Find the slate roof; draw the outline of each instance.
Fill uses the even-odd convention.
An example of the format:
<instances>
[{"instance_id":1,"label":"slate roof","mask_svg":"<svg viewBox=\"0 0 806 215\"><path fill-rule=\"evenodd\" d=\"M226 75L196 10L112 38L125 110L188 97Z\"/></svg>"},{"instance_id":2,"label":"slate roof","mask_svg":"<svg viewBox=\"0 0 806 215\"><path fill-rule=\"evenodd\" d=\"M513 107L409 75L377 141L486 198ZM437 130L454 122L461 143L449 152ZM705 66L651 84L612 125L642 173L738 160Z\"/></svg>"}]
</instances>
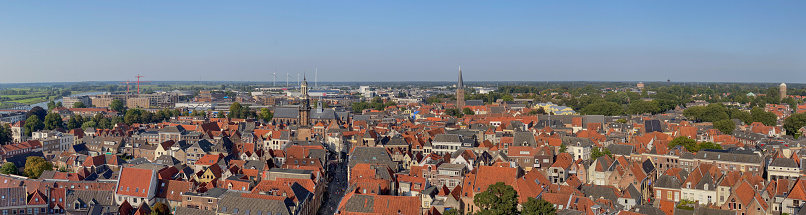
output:
<instances>
[{"instance_id":1,"label":"slate roof","mask_svg":"<svg viewBox=\"0 0 806 215\"><path fill-rule=\"evenodd\" d=\"M356 147L351 154L349 162L349 167L352 168L357 164L361 163L376 164L384 164L388 166L397 173L398 167L397 163L393 161L385 148L375 147Z\"/></svg>"},{"instance_id":2,"label":"slate roof","mask_svg":"<svg viewBox=\"0 0 806 215\"><path fill-rule=\"evenodd\" d=\"M243 193L235 192L227 192L218 202L218 206L217 212L227 214L255 214L259 213L266 214L271 211L271 214L275 214L279 213L284 214L293 214L284 201L268 199L250 198L240 196Z\"/></svg>"},{"instance_id":3,"label":"slate roof","mask_svg":"<svg viewBox=\"0 0 806 215\"><path fill-rule=\"evenodd\" d=\"M175 210L174 214L184 214L203 215L215 215L216 213L215 211L211 210L205 210L192 208L184 207L176 207L176 212Z\"/></svg>"},{"instance_id":4,"label":"slate roof","mask_svg":"<svg viewBox=\"0 0 806 215\"><path fill-rule=\"evenodd\" d=\"M606 148L614 155L619 155L630 156L634 149L634 146L621 144L611 144Z\"/></svg>"},{"instance_id":5,"label":"slate roof","mask_svg":"<svg viewBox=\"0 0 806 215\"><path fill-rule=\"evenodd\" d=\"M695 160L696 159L712 160L721 161L735 162L746 163L751 163L758 164L762 163L762 157L756 154L750 153L738 153L734 152L734 153L719 151L704 150L694 155Z\"/></svg>"},{"instance_id":6,"label":"slate roof","mask_svg":"<svg viewBox=\"0 0 806 215\"><path fill-rule=\"evenodd\" d=\"M673 176L667 175L662 175L654 182L654 187L669 188L676 189L680 189L682 184L682 182L677 179L678 178Z\"/></svg>"},{"instance_id":7,"label":"slate roof","mask_svg":"<svg viewBox=\"0 0 806 215\"><path fill-rule=\"evenodd\" d=\"M530 132L515 132L513 135L513 145L516 146L523 146L536 147L537 145L534 135Z\"/></svg>"},{"instance_id":8,"label":"slate roof","mask_svg":"<svg viewBox=\"0 0 806 215\"><path fill-rule=\"evenodd\" d=\"M780 158L775 158L770 164L769 166L784 167L798 168L799 167L796 162L792 159L786 158L782 158L778 157Z\"/></svg>"},{"instance_id":9,"label":"slate roof","mask_svg":"<svg viewBox=\"0 0 806 215\"><path fill-rule=\"evenodd\" d=\"M273 117L276 118L295 118L293 119L299 118L299 108L295 107L279 107L275 109Z\"/></svg>"},{"instance_id":10,"label":"slate roof","mask_svg":"<svg viewBox=\"0 0 806 215\"><path fill-rule=\"evenodd\" d=\"M455 143L457 142L461 142L461 141L458 134L437 134L434 138L432 142L451 142Z\"/></svg>"}]
</instances>

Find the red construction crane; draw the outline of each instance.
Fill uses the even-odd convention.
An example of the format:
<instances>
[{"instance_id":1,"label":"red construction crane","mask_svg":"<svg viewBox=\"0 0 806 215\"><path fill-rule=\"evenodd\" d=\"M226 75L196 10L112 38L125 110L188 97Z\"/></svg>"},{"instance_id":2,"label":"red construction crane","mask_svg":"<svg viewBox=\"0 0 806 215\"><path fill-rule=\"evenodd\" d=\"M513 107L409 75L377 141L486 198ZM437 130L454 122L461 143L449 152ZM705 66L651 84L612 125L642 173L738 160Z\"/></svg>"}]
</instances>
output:
<instances>
[{"instance_id":1,"label":"red construction crane","mask_svg":"<svg viewBox=\"0 0 806 215\"><path fill-rule=\"evenodd\" d=\"M127 94L129 94L129 88L130 90L129 84L131 83L133 83L128 80L128 79L124 82L119 82L122 83L126 83L127 87Z\"/></svg>"},{"instance_id":2,"label":"red construction crane","mask_svg":"<svg viewBox=\"0 0 806 215\"><path fill-rule=\"evenodd\" d=\"M137 93L140 94L140 83L142 82L144 83L149 82L151 81L140 81L140 79L141 77L145 77L146 76L142 76L139 74L136 76L135 76L137 79Z\"/></svg>"}]
</instances>

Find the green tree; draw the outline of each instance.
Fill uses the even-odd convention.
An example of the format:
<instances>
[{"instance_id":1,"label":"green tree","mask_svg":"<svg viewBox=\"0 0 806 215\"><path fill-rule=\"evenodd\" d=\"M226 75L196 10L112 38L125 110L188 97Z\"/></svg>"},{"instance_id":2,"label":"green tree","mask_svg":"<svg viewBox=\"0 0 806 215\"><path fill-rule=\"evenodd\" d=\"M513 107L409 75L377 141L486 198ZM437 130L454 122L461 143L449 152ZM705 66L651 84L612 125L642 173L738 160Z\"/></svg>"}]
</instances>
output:
<instances>
[{"instance_id":1,"label":"green tree","mask_svg":"<svg viewBox=\"0 0 806 215\"><path fill-rule=\"evenodd\" d=\"M39 120L40 120L44 119L47 114L48 114L46 110L45 111L42 107L36 106L34 107L26 113L26 119L31 117L32 116L37 116Z\"/></svg>"},{"instance_id":2,"label":"green tree","mask_svg":"<svg viewBox=\"0 0 806 215\"><path fill-rule=\"evenodd\" d=\"M25 134L27 136L31 136L32 131L33 132L42 130L45 126L43 122L41 121L37 115L31 115L30 117L26 119L24 126Z\"/></svg>"},{"instance_id":3,"label":"green tree","mask_svg":"<svg viewBox=\"0 0 806 215\"><path fill-rule=\"evenodd\" d=\"M76 102L73 104L73 108L85 108L87 107L84 103L79 101L80 102Z\"/></svg>"},{"instance_id":4,"label":"green tree","mask_svg":"<svg viewBox=\"0 0 806 215\"><path fill-rule=\"evenodd\" d=\"M451 116L455 117L460 118L464 115L463 114L460 110L452 108L453 109L447 109L445 110L445 114Z\"/></svg>"},{"instance_id":5,"label":"green tree","mask_svg":"<svg viewBox=\"0 0 806 215\"><path fill-rule=\"evenodd\" d=\"M751 111L752 121L755 122L760 122L765 125L768 126L773 126L777 125L777 116L773 113L764 111L764 109L758 107L754 107Z\"/></svg>"},{"instance_id":6,"label":"green tree","mask_svg":"<svg viewBox=\"0 0 806 215\"><path fill-rule=\"evenodd\" d=\"M671 141L670 141L668 145L669 149L671 149L679 145L679 146L683 146L684 148L690 152L695 152L699 151L699 150L698 146L695 140L689 138L684 136L680 136L680 137L675 138Z\"/></svg>"},{"instance_id":7,"label":"green tree","mask_svg":"<svg viewBox=\"0 0 806 215\"><path fill-rule=\"evenodd\" d=\"M602 156L611 156L612 154L609 149L605 148L603 150L597 147L595 147L592 149L591 156L591 160L594 160Z\"/></svg>"},{"instance_id":8,"label":"green tree","mask_svg":"<svg viewBox=\"0 0 806 215\"><path fill-rule=\"evenodd\" d=\"M518 207L518 194L512 187L501 182L498 182L489 186L486 191L476 194L473 202L482 209L476 214L479 215L500 215L517 214L518 212L517 205Z\"/></svg>"},{"instance_id":9,"label":"green tree","mask_svg":"<svg viewBox=\"0 0 806 215\"><path fill-rule=\"evenodd\" d=\"M783 126L785 130L787 135L790 135L794 137L798 130L803 127L806 126L806 113L802 113L798 114L794 114L784 120ZM799 134L802 135L804 134Z\"/></svg>"},{"instance_id":10,"label":"green tree","mask_svg":"<svg viewBox=\"0 0 806 215\"><path fill-rule=\"evenodd\" d=\"M463 108L463 114L466 115L475 115L475 113L472 109L468 108Z\"/></svg>"},{"instance_id":11,"label":"green tree","mask_svg":"<svg viewBox=\"0 0 806 215\"><path fill-rule=\"evenodd\" d=\"M721 145L713 143L714 142L703 142L698 145L698 150L709 149L714 149L719 150L723 149L721 146Z\"/></svg>"},{"instance_id":12,"label":"green tree","mask_svg":"<svg viewBox=\"0 0 806 215\"><path fill-rule=\"evenodd\" d=\"M46 116L44 122L44 129L47 130L51 130L59 128L63 128L63 121L61 117L58 113L51 113L47 115Z\"/></svg>"},{"instance_id":13,"label":"green tree","mask_svg":"<svg viewBox=\"0 0 806 215\"><path fill-rule=\"evenodd\" d=\"M635 100L630 104L627 110L628 113L633 114L654 114L659 112L660 110L659 106L657 101L653 101Z\"/></svg>"},{"instance_id":14,"label":"green tree","mask_svg":"<svg viewBox=\"0 0 806 215\"><path fill-rule=\"evenodd\" d=\"M557 213L552 203L549 202L542 199L537 199L529 197L527 202L523 203L521 213L523 215L553 215Z\"/></svg>"},{"instance_id":15,"label":"green tree","mask_svg":"<svg viewBox=\"0 0 806 215\"><path fill-rule=\"evenodd\" d=\"M537 111L536 114L547 114L546 110L542 107L540 107L535 111Z\"/></svg>"},{"instance_id":16,"label":"green tree","mask_svg":"<svg viewBox=\"0 0 806 215\"><path fill-rule=\"evenodd\" d=\"M582 113L588 115L602 115L611 116L624 115L625 113L624 109L619 104L612 102L599 102L597 103L593 103L586 106L581 110Z\"/></svg>"},{"instance_id":17,"label":"green tree","mask_svg":"<svg viewBox=\"0 0 806 215\"><path fill-rule=\"evenodd\" d=\"M53 101L51 101L47 103L47 106L49 111L57 107L55 102Z\"/></svg>"},{"instance_id":18,"label":"green tree","mask_svg":"<svg viewBox=\"0 0 806 215\"><path fill-rule=\"evenodd\" d=\"M224 112L225 111L218 111L217 116L217 118L226 118L226 116Z\"/></svg>"},{"instance_id":19,"label":"green tree","mask_svg":"<svg viewBox=\"0 0 806 215\"><path fill-rule=\"evenodd\" d=\"M124 123L128 124L126 125L131 125L137 123L141 123L142 118L141 116L143 111L140 109L138 109L134 108L136 109L131 109L127 110L124 116Z\"/></svg>"},{"instance_id":20,"label":"green tree","mask_svg":"<svg viewBox=\"0 0 806 215\"><path fill-rule=\"evenodd\" d=\"M720 131L724 134L728 134L728 135L732 134L736 127L733 121L728 119L723 120L717 121L713 123L714 128L718 129Z\"/></svg>"},{"instance_id":21,"label":"green tree","mask_svg":"<svg viewBox=\"0 0 806 215\"><path fill-rule=\"evenodd\" d=\"M56 107L63 107L63 103L60 101L56 103Z\"/></svg>"},{"instance_id":22,"label":"green tree","mask_svg":"<svg viewBox=\"0 0 806 215\"><path fill-rule=\"evenodd\" d=\"M731 119L738 119L742 121L744 123L748 125L752 123L752 117L750 113L745 111L740 110L735 108L731 108L728 112L730 116Z\"/></svg>"},{"instance_id":23,"label":"green tree","mask_svg":"<svg viewBox=\"0 0 806 215\"><path fill-rule=\"evenodd\" d=\"M86 121L88 122L84 122L81 126L82 129L92 128L96 128L98 127L96 122L94 121Z\"/></svg>"},{"instance_id":24,"label":"green tree","mask_svg":"<svg viewBox=\"0 0 806 215\"><path fill-rule=\"evenodd\" d=\"M446 212L442 214L444 215L462 215L457 209L453 208L450 209L445 211Z\"/></svg>"},{"instance_id":25,"label":"green tree","mask_svg":"<svg viewBox=\"0 0 806 215\"><path fill-rule=\"evenodd\" d=\"M0 173L8 175L14 175L18 174L18 169L14 163L10 162L6 162L6 163L1 166L3 167L0 167Z\"/></svg>"},{"instance_id":26,"label":"green tree","mask_svg":"<svg viewBox=\"0 0 806 215\"><path fill-rule=\"evenodd\" d=\"M267 108L262 108L260 111L259 117L265 122L271 122L271 121L273 117L273 113Z\"/></svg>"},{"instance_id":27,"label":"green tree","mask_svg":"<svg viewBox=\"0 0 806 215\"><path fill-rule=\"evenodd\" d=\"M13 141L12 136L12 132L10 126L10 124L6 124L0 123L0 145L5 145L10 143Z\"/></svg>"},{"instance_id":28,"label":"green tree","mask_svg":"<svg viewBox=\"0 0 806 215\"><path fill-rule=\"evenodd\" d=\"M167 205L167 204L160 202L156 202L152 208L152 210L151 215L172 215L170 206Z\"/></svg>"},{"instance_id":29,"label":"green tree","mask_svg":"<svg viewBox=\"0 0 806 215\"><path fill-rule=\"evenodd\" d=\"M687 117L690 120L694 120L694 121L698 120L702 120L703 114L705 111L705 107L703 106L693 106L695 107L690 107L686 109L683 111L683 115Z\"/></svg>"},{"instance_id":30,"label":"green tree","mask_svg":"<svg viewBox=\"0 0 806 215\"><path fill-rule=\"evenodd\" d=\"M34 156L30 156L26 158L26 163L24 169L24 175L30 178L35 179L39 177L45 170L53 170L53 164L42 157Z\"/></svg>"},{"instance_id":31,"label":"green tree","mask_svg":"<svg viewBox=\"0 0 806 215\"><path fill-rule=\"evenodd\" d=\"M229 115L227 115L227 118L245 118L243 112L244 112L243 107L241 104L242 103L234 102L229 107Z\"/></svg>"},{"instance_id":32,"label":"green tree","mask_svg":"<svg viewBox=\"0 0 806 215\"><path fill-rule=\"evenodd\" d=\"M715 122L721 120L729 119L728 113L727 112L727 108L720 104L710 104L706 106L702 116L702 120L708 122Z\"/></svg>"},{"instance_id":33,"label":"green tree","mask_svg":"<svg viewBox=\"0 0 806 215\"><path fill-rule=\"evenodd\" d=\"M567 150L567 146L565 144L561 144L560 149L559 147L559 152L562 153L566 152Z\"/></svg>"},{"instance_id":34,"label":"green tree","mask_svg":"<svg viewBox=\"0 0 806 215\"><path fill-rule=\"evenodd\" d=\"M122 113L125 111L125 107L122 100L118 99L113 99L109 106L109 109Z\"/></svg>"}]
</instances>

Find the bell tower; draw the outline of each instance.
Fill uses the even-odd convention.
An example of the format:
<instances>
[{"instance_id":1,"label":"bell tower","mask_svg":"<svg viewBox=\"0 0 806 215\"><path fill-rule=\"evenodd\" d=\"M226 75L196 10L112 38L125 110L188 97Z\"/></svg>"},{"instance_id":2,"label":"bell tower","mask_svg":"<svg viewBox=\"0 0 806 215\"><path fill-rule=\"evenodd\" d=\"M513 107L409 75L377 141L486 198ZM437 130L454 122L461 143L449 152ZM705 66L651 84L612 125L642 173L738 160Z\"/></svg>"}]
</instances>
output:
<instances>
[{"instance_id":1,"label":"bell tower","mask_svg":"<svg viewBox=\"0 0 806 215\"><path fill-rule=\"evenodd\" d=\"M299 125L302 126L308 126L310 125L310 121L309 116L311 108L310 105L310 100L308 94L308 85L305 77L303 77L303 81L301 84L301 93L300 98L301 98L299 110Z\"/></svg>"}]
</instances>

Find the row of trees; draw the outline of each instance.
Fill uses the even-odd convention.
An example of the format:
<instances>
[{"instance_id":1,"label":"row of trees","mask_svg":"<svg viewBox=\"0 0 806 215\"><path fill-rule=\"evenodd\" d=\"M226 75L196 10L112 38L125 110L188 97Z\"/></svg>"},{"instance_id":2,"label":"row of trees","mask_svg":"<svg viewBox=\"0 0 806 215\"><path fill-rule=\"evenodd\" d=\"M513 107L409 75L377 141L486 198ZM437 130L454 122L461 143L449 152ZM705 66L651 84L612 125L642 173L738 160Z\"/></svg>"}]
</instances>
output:
<instances>
[{"instance_id":1,"label":"row of trees","mask_svg":"<svg viewBox=\"0 0 806 215\"><path fill-rule=\"evenodd\" d=\"M688 108L684 111L684 115L690 119L698 121L709 122L716 122L721 120L738 119L748 125L754 122L760 122L765 125L769 126L773 126L777 125L777 116L773 113L764 111L764 109L757 107L752 108L749 113L735 108L728 108L720 104L710 104L706 106L697 106Z\"/></svg>"},{"instance_id":2,"label":"row of trees","mask_svg":"<svg viewBox=\"0 0 806 215\"><path fill-rule=\"evenodd\" d=\"M18 167L12 162L7 162L0 167L0 173L10 175L20 175L35 179L41 176L42 173L47 170L53 170L53 164L42 157L35 156L31 156L26 158L25 166L21 175L18 171Z\"/></svg>"},{"instance_id":3,"label":"row of trees","mask_svg":"<svg viewBox=\"0 0 806 215\"><path fill-rule=\"evenodd\" d=\"M722 149L721 145L710 142L703 142L698 144L695 140L689 138L684 136L681 136L674 139L668 144L668 148L671 149L677 146L683 146L686 150L690 152L695 153L703 149Z\"/></svg>"},{"instance_id":4,"label":"row of trees","mask_svg":"<svg viewBox=\"0 0 806 215\"><path fill-rule=\"evenodd\" d=\"M355 102L351 104L352 109L354 113L360 113L364 110L369 109L379 110L379 111L383 110L387 107L396 105L396 103L392 101L383 102L383 100L379 97L375 97L369 102Z\"/></svg>"}]
</instances>

